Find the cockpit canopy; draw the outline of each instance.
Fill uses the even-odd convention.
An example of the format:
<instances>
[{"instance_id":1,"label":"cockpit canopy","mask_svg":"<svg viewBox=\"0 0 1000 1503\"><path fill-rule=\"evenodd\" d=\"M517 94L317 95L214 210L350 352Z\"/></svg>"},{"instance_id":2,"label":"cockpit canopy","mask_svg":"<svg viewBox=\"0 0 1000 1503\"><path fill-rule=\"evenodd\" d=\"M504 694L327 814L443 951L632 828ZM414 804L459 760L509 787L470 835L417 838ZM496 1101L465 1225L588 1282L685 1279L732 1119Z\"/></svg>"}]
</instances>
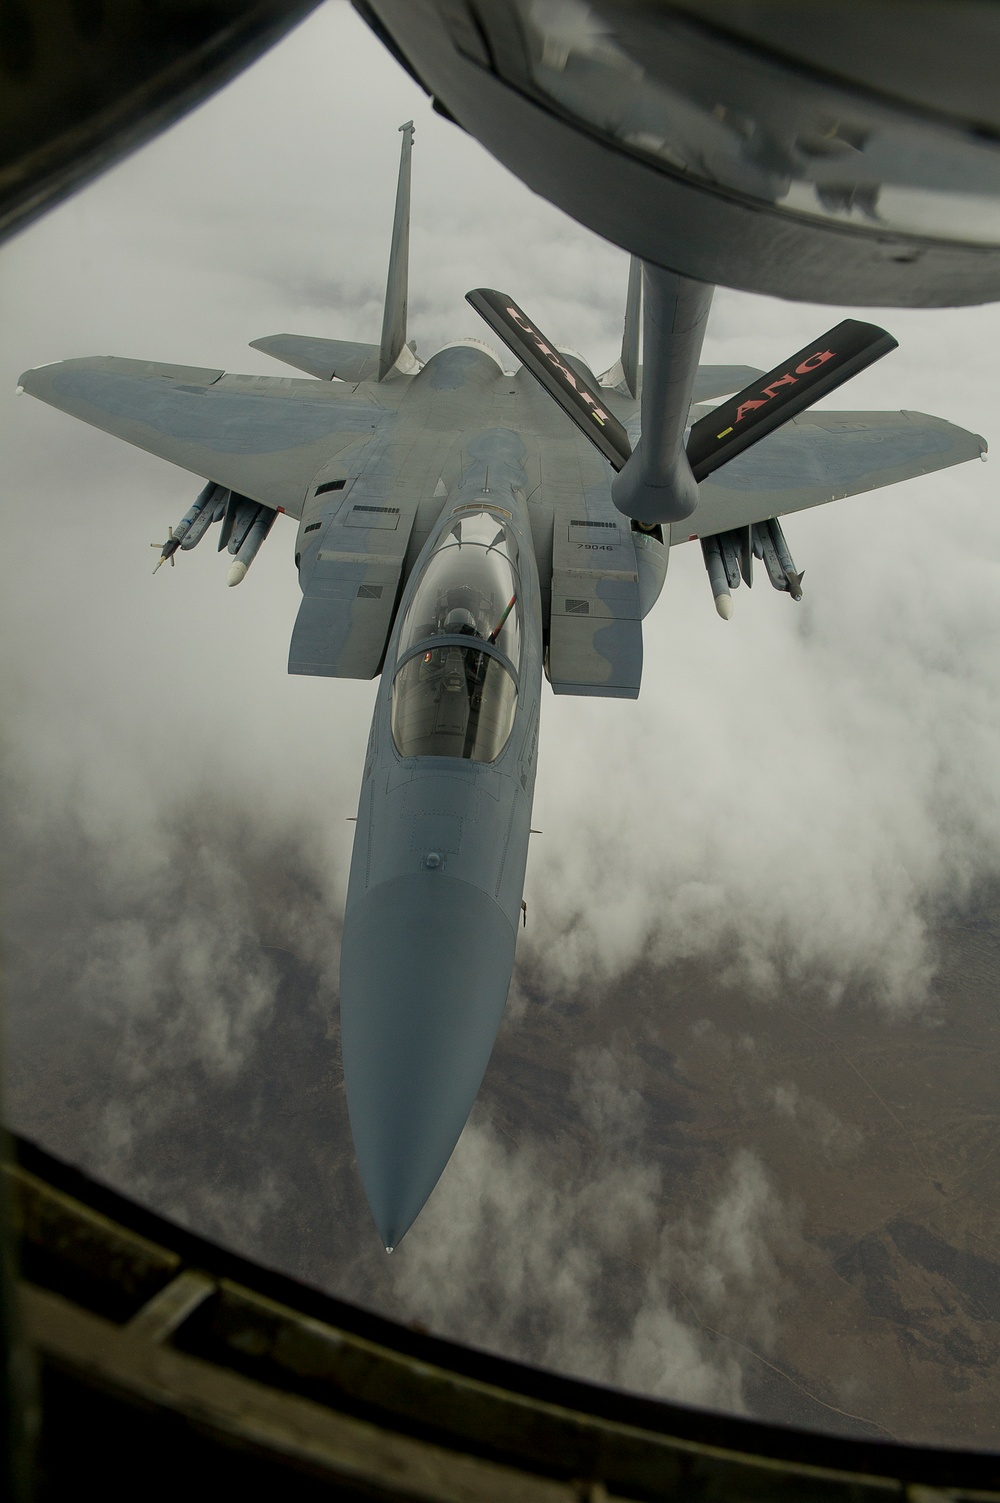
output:
<instances>
[{"instance_id":1,"label":"cockpit canopy","mask_svg":"<svg viewBox=\"0 0 1000 1503\"><path fill-rule=\"evenodd\" d=\"M474 636L496 644L517 668L520 657L520 639L516 544L509 530L494 516L484 511L459 516L441 539L421 578L403 624L399 646L399 656L420 642L444 633Z\"/></svg>"},{"instance_id":2,"label":"cockpit canopy","mask_svg":"<svg viewBox=\"0 0 1000 1503\"><path fill-rule=\"evenodd\" d=\"M392 688L391 730L396 747L402 756L456 756L484 762L496 760L509 739L515 717L517 692L515 680L499 653L518 670L520 663L519 587L515 538L500 520L484 510L457 517L429 559L402 624L397 657L401 661Z\"/></svg>"}]
</instances>

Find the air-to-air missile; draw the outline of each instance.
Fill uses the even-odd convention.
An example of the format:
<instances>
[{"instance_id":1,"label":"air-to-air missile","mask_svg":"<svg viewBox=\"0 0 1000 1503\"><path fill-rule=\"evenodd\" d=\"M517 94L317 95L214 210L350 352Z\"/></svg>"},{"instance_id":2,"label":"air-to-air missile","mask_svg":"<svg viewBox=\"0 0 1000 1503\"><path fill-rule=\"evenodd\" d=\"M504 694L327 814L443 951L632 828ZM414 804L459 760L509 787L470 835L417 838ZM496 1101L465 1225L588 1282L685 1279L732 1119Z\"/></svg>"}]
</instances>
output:
<instances>
[{"instance_id":1,"label":"air-to-air missile","mask_svg":"<svg viewBox=\"0 0 1000 1503\"><path fill-rule=\"evenodd\" d=\"M262 507L246 533L236 552L236 557L227 577L227 582L230 587L236 586L241 582L267 536L277 514L271 509Z\"/></svg>"},{"instance_id":2,"label":"air-to-air missile","mask_svg":"<svg viewBox=\"0 0 1000 1503\"><path fill-rule=\"evenodd\" d=\"M68 361L22 375L26 391L211 480L161 551L161 560L197 543L215 521L233 558L229 584L240 582L280 510L299 520L294 553L303 597L290 639L290 673L380 680L362 778L342 940L340 1015L347 1102L362 1180L384 1246L396 1246L431 1192L459 1138L490 1056L512 975L530 829L543 671L555 694L637 698L643 669L642 621L661 594L670 546L700 539L720 616L732 614L732 592L762 558L772 584L798 599L801 583L775 516L979 457L984 441L942 420L911 413L807 413L813 403L896 344L884 330L847 319L773 371L699 365L710 289L632 262L621 357L602 377L548 338L506 294L481 287L467 297L520 363L514 372L480 340L445 346L421 366L406 339L406 251L412 125L405 126L381 343L366 344L282 334L253 342L309 377L273 379L107 358Z\"/></svg>"},{"instance_id":3,"label":"air-to-air missile","mask_svg":"<svg viewBox=\"0 0 1000 1503\"><path fill-rule=\"evenodd\" d=\"M735 580L731 578L722 555L719 535L714 535L702 540L702 550L714 597L717 611L723 619L728 620L732 617L733 605L731 590L739 584L738 571Z\"/></svg>"},{"instance_id":4,"label":"air-to-air missile","mask_svg":"<svg viewBox=\"0 0 1000 1503\"><path fill-rule=\"evenodd\" d=\"M176 527L168 527L168 540L162 544L151 544L155 548L161 548L160 557L154 569L154 574L168 559L173 567L175 562L174 555L179 548L190 549L198 544L210 524L221 517L229 492L214 482L209 481Z\"/></svg>"},{"instance_id":5,"label":"air-to-air missile","mask_svg":"<svg viewBox=\"0 0 1000 1503\"><path fill-rule=\"evenodd\" d=\"M737 588L742 580L752 587L753 557L763 560L771 584L776 590L788 592L793 600L800 601L802 597L801 581L804 571L797 572L778 519L772 518L740 528L718 533L702 539L703 556L719 615L724 619L729 620L734 612L731 590Z\"/></svg>"},{"instance_id":6,"label":"air-to-air missile","mask_svg":"<svg viewBox=\"0 0 1000 1503\"><path fill-rule=\"evenodd\" d=\"M228 586L232 587L241 583L272 527L277 513L275 509L209 481L176 528L169 528L166 543L150 545L162 549L154 574L168 558L173 567L176 550L190 550L200 542L211 525L222 522L218 551L226 548L235 558L227 577Z\"/></svg>"},{"instance_id":7,"label":"air-to-air missile","mask_svg":"<svg viewBox=\"0 0 1000 1503\"><path fill-rule=\"evenodd\" d=\"M236 557L229 571L227 582L230 587L238 585L243 579L272 527L276 514L274 509L260 504L242 495L232 495L223 519L218 551L228 546L229 553Z\"/></svg>"}]
</instances>

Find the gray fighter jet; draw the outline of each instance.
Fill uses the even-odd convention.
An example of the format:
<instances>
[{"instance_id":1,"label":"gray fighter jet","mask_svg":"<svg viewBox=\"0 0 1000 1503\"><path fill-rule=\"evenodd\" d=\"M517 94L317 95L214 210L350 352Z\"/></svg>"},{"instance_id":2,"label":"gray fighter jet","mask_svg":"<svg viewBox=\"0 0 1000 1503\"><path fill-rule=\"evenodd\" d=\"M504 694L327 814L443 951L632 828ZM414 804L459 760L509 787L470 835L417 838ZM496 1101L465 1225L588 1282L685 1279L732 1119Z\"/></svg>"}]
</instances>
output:
<instances>
[{"instance_id":1,"label":"gray fighter jet","mask_svg":"<svg viewBox=\"0 0 1000 1503\"><path fill-rule=\"evenodd\" d=\"M116 358L77 359L25 372L20 386L45 401L205 479L203 491L161 548L161 563L195 546L217 522L220 546L233 556L228 583L240 583L280 512L297 520L295 559L304 596L291 634L290 673L380 680L362 780L343 936L340 1003L347 1101L360 1171L382 1243L391 1251L419 1213L455 1147L487 1066L512 976L529 839L543 673L556 694L636 698L642 673L642 620L658 600L671 544L699 540L720 616L730 617L733 591L760 559L773 586L798 601L802 586L778 517L981 456L985 441L938 418L912 413L808 412L813 402L896 345L886 331L847 319L773 371L698 365L712 288L632 261L620 361L601 377L547 339L510 297L482 288L467 296L520 363L512 374L488 345L463 339L420 363L405 337L411 122L404 134L381 344L371 345L283 334L253 342L310 378L266 378Z\"/></svg>"}]
</instances>

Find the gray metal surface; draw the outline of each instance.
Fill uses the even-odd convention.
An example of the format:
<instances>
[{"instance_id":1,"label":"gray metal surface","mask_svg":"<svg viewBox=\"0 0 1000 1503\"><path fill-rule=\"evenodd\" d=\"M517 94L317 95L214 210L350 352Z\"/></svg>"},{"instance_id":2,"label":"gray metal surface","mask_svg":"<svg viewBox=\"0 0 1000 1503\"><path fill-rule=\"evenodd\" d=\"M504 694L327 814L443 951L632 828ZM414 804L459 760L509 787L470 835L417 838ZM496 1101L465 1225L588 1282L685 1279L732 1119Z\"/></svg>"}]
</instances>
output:
<instances>
[{"instance_id":1,"label":"gray metal surface","mask_svg":"<svg viewBox=\"0 0 1000 1503\"><path fill-rule=\"evenodd\" d=\"M308 486L321 467L342 450L366 445L384 413L385 397L381 390L305 380L228 375L220 371L101 357L49 365L21 375L23 389L62 410L200 476L296 517L300 514Z\"/></svg>"},{"instance_id":2,"label":"gray metal surface","mask_svg":"<svg viewBox=\"0 0 1000 1503\"><path fill-rule=\"evenodd\" d=\"M987 450L984 439L942 419L912 412L820 412L804 413L702 482L697 514L674 528L674 542L695 534L702 536L786 514L897 483L980 457Z\"/></svg>"},{"instance_id":3,"label":"gray metal surface","mask_svg":"<svg viewBox=\"0 0 1000 1503\"><path fill-rule=\"evenodd\" d=\"M297 369L323 380L339 379L346 382L372 381L378 377L379 347L373 344L282 334L251 341L250 347L260 350Z\"/></svg>"},{"instance_id":4,"label":"gray metal surface","mask_svg":"<svg viewBox=\"0 0 1000 1503\"><path fill-rule=\"evenodd\" d=\"M379 356L378 379L384 380L397 362L405 344L408 300L408 263L411 161L414 127L412 120L400 127L403 137L392 234Z\"/></svg>"},{"instance_id":5,"label":"gray metal surface","mask_svg":"<svg viewBox=\"0 0 1000 1503\"><path fill-rule=\"evenodd\" d=\"M622 343L620 359L624 384L628 395L634 398L638 395L641 301L642 295L642 262L633 255L630 260Z\"/></svg>"},{"instance_id":6,"label":"gray metal surface","mask_svg":"<svg viewBox=\"0 0 1000 1503\"><path fill-rule=\"evenodd\" d=\"M1000 158L990 90L1000 54L1000 25L994 6L946 1L876 5L871 38L847 0L807 6L641 5L625 0L599 0L592 20L576 26L568 18L586 12L505 0L478 7L467 0L354 0L357 8L440 107L531 188L592 230L650 263L698 280L789 299L866 307L960 305L1000 297ZM882 183L920 211L915 217L894 213ZM817 64L831 36L837 38L829 68ZM773 40L786 30L796 40L790 51Z\"/></svg>"},{"instance_id":7,"label":"gray metal surface","mask_svg":"<svg viewBox=\"0 0 1000 1503\"><path fill-rule=\"evenodd\" d=\"M708 402L740 390L756 379L765 374L757 368L746 366L700 366L696 375L692 397L692 401L696 404Z\"/></svg>"},{"instance_id":8,"label":"gray metal surface","mask_svg":"<svg viewBox=\"0 0 1000 1503\"><path fill-rule=\"evenodd\" d=\"M347 1098L359 1166L383 1246L394 1248L423 1206L458 1141L486 1068L504 1008L512 969L525 873L535 772L543 647L541 598L526 494L528 449L522 437L506 427L478 433L464 459L464 474L415 563L400 603L376 702L360 800L346 909L341 968L341 1021ZM391 729L394 664L416 647L473 642L475 637L437 637L420 625L415 643L403 640L432 563L459 551L447 545L455 530L482 515L490 519L487 531L510 538L515 556L519 653L515 663L517 698L510 730L498 755L490 761L400 754ZM420 376L433 380L432 361Z\"/></svg>"}]
</instances>

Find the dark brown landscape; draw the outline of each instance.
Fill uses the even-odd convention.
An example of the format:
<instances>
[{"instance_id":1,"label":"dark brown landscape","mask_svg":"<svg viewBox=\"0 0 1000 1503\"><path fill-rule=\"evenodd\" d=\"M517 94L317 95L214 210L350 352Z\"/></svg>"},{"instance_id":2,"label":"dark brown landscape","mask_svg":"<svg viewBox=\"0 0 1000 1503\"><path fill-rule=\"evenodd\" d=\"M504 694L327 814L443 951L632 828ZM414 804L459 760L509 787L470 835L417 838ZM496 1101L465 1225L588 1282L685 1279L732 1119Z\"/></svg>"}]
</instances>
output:
<instances>
[{"instance_id":1,"label":"dark brown landscape","mask_svg":"<svg viewBox=\"0 0 1000 1503\"><path fill-rule=\"evenodd\" d=\"M243 873L240 960L231 990L190 1013L169 890L158 914L104 881L97 851L73 830L37 845L7 900L10 1062L9 1114L16 1128L154 1206L294 1275L393 1314L521 1357L694 1402L734 1403L769 1419L854 1433L993 1448L1000 1440L1000 1230L997 1211L1000 904L995 895L933 924L937 968L929 1002L891 1018L850 987L834 1005L789 981L778 998L745 987L727 960L636 968L608 989L533 995L530 930L514 997L467 1134L427 1210L391 1261L380 1250L354 1173L339 1063L335 997L329 980L338 942L321 883L297 843L234 836ZM169 957L153 997L129 994L130 947L154 934ZM177 881L186 901L219 828L177 834ZM236 1027L242 986L266 978L265 1001ZM206 1045L206 1007L225 1048ZM95 960L96 935L118 936Z\"/></svg>"}]
</instances>

